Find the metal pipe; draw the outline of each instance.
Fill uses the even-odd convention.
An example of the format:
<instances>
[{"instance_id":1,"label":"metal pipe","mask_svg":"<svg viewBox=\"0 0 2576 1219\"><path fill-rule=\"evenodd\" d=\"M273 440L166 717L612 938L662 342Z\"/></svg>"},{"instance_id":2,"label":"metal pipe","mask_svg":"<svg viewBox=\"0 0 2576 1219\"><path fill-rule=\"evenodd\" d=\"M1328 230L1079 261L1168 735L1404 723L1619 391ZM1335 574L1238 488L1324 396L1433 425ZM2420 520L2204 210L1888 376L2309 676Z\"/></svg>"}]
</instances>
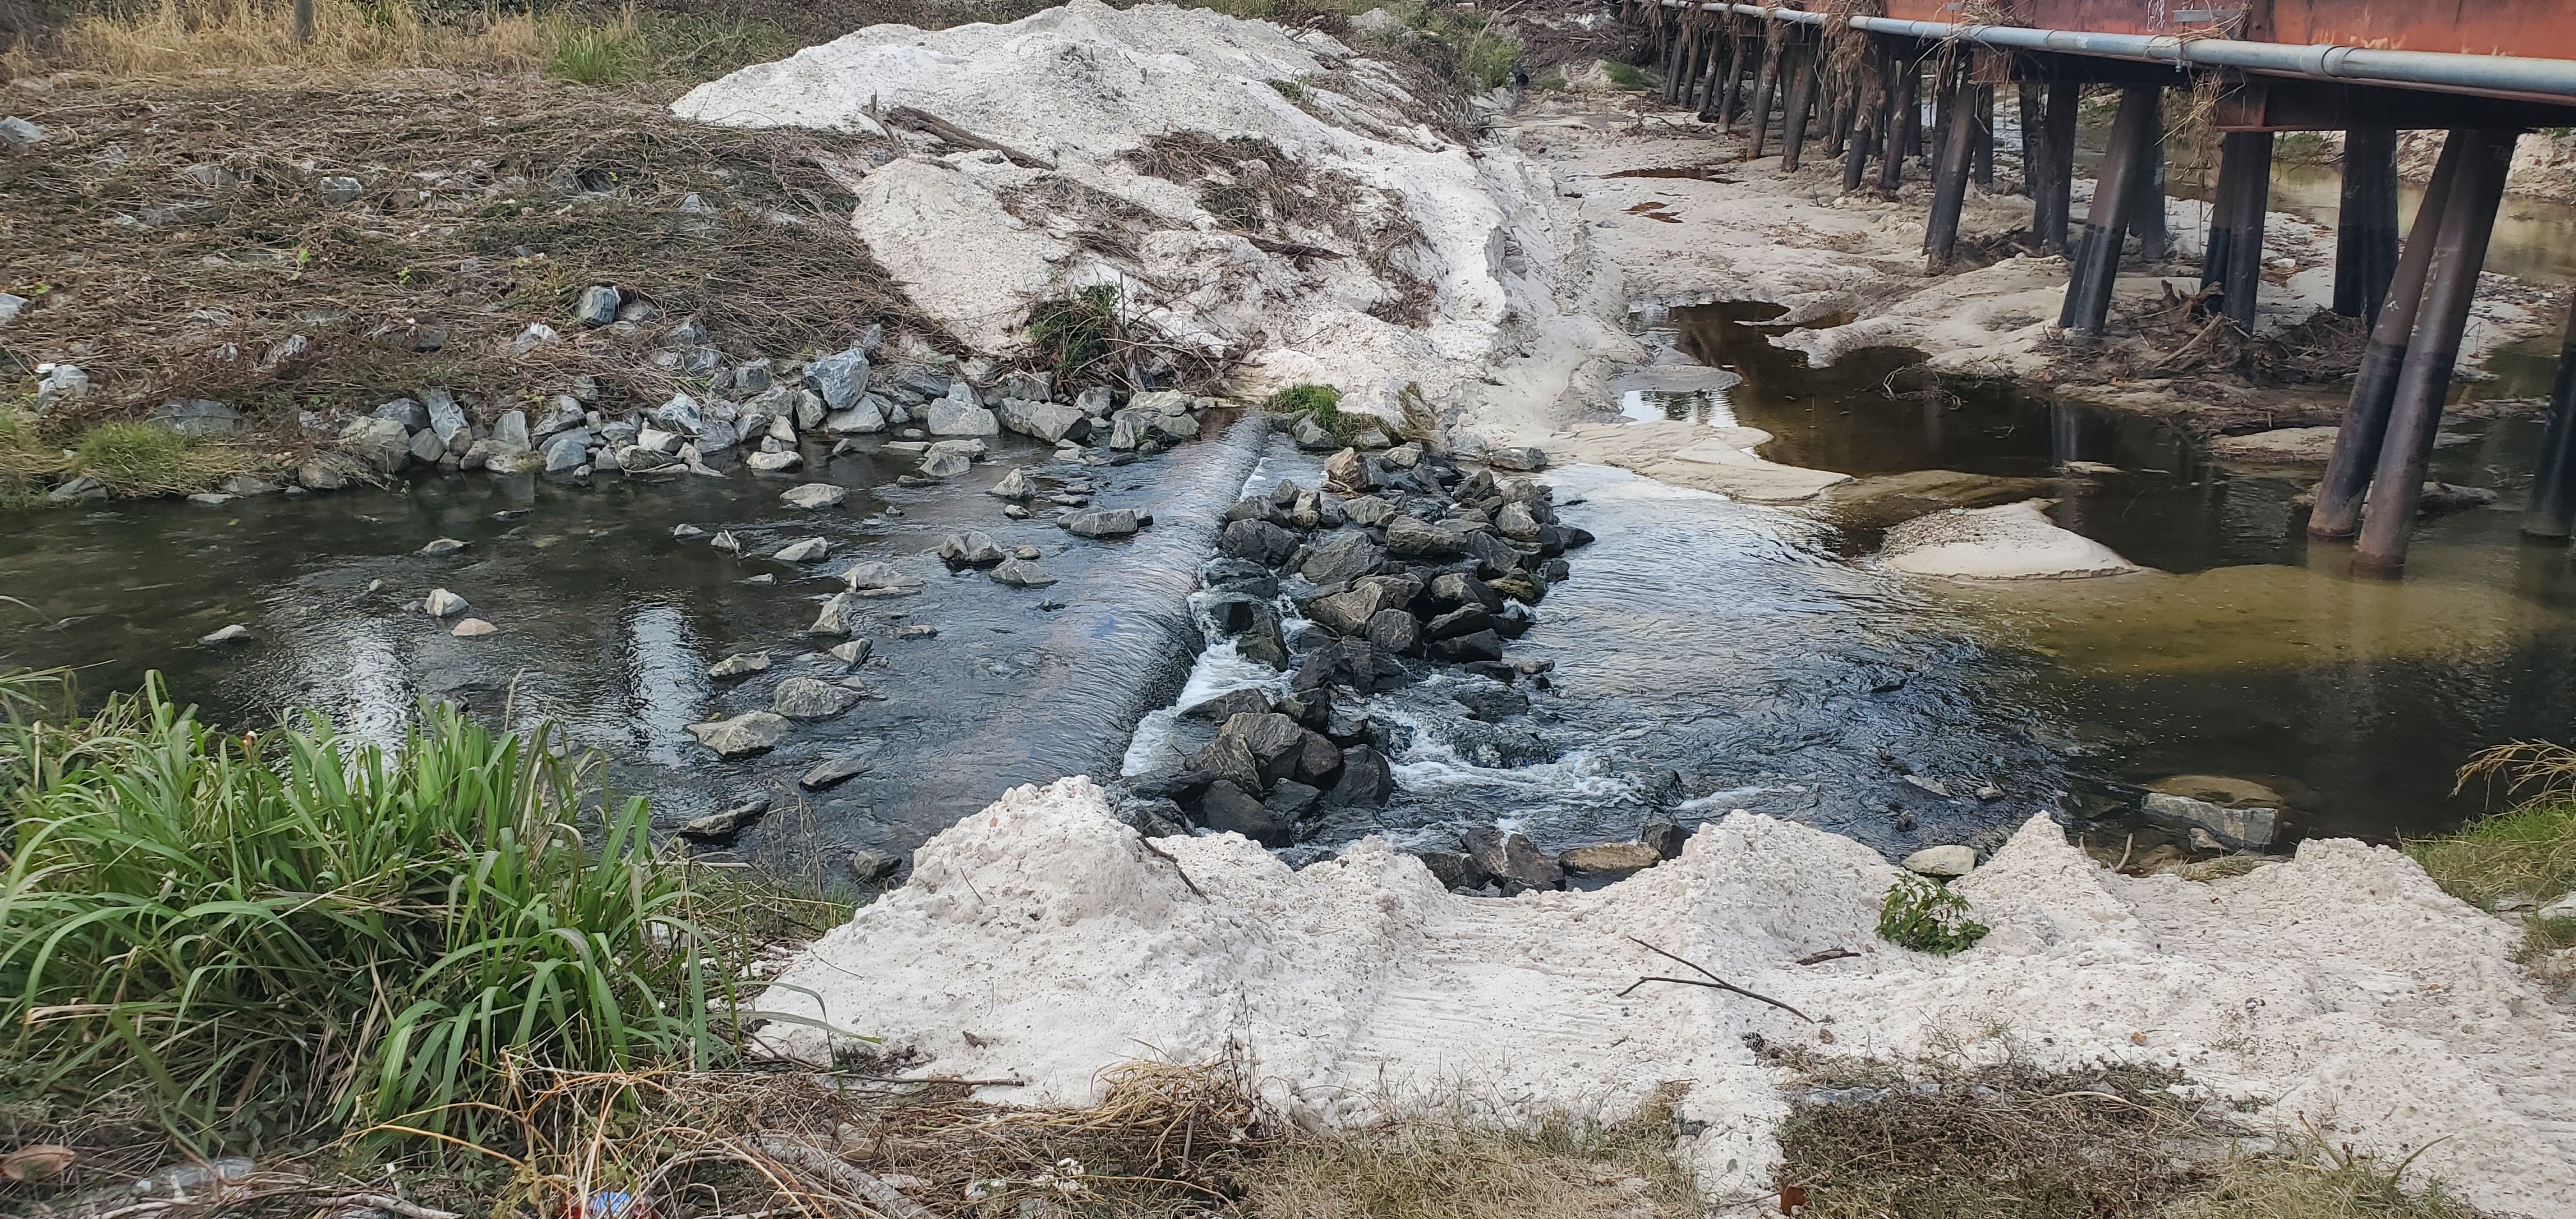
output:
<instances>
[{"instance_id":1,"label":"metal pipe","mask_svg":"<svg viewBox=\"0 0 2576 1219\"><path fill-rule=\"evenodd\" d=\"M2536 464L2532 495L2521 529L2526 536L2542 541L2565 542L2570 536L2572 521L2576 521L2576 302L2572 302L2552 390L2545 432Z\"/></svg>"},{"instance_id":2,"label":"metal pipe","mask_svg":"<svg viewBox=\"0 0 2576 1219\"><path fill-rule=\"evenodd\" d=\"M2237 212L2231 217L2233 247L2219 271L2224 314L2250 333L2253 326L2258 302L2274 137L2270 132L2241 132L2224 135L2223 142L2238 153L2238 171L2245 179L2233 201Z\"/></svg>"},{"instance_id":3,"label":"metal pipe","mask_svg":"<svg viewBox=\"0 0 2576 1219\"><path fill-rule=\"evenodd\" d=\"M2449 205L2470 132L2453 132L2447 137L2418 208L2383 305L2367 341L2307 527L2310 536L2322 539L2347 539L2356 532L2366 492L2384 444L2396 382L2409 345L2442 218Z\"/></svg>"},{"instance_id":4,"label":"metal pipe","mask_svg":"<svg viewBox=\"0 0 2576 1219\"><path fill-rule=\"evenodd\" d=\"M2359 127L2346 130L2337 225L2337 251L2333 309L2337 314L2375 321L2399 256L2397 138L2392 127Z\"/></svg>"},{"instance_id":5,"label":"metal pipe","mask_svg":"<svg viewBox=\"0 0 2576 1219\"><path fill-rule=\"evenodd\" d=\"M1940 66L1942 93L1952 99L1945 130L1939 136L1937 161L1933 175L1933 197L1924 243L1931 271L1946 269L1953 259L1966 190L1973 166L1975 118L1969 106L1975 96L1966 55Z\"/></svg>"},{"instance_id":6,"label":"metal pipe","mask_svg":"<svg viewBox=\"0 0 2576 1219\"><path fill-rule=\"evenodd\" d=\"M2099 337L2106 323L2135 195L2135 175L2149 170L2144 163L2151 143L2147 125L2155 108L2156 86L2130 86L2123 90L2110 138L2110 147L2098 173L2096 187L2061 308L2059 328Z\"/></svg>"},{"instance_id":7,"label":"metal pipe","mask_svg":"<svg viewBox=\"0 0 2576 1219\"><path fill-rule=\"evenodd\" d=\"M2576 98L2576 61L2465 53L2376 50L2327 44L2291 44L1914 21L1867 16L1844 17L1852 29L1931 40L1958 39L2011 49L2089 55L2186 66L2197 65L2302 76L2473 91ZM1835 15L1742 4L1660 0L1667 7L1738 13L1777 21L1822 26L1839 19Z\"/></svg>"}]
</instances>

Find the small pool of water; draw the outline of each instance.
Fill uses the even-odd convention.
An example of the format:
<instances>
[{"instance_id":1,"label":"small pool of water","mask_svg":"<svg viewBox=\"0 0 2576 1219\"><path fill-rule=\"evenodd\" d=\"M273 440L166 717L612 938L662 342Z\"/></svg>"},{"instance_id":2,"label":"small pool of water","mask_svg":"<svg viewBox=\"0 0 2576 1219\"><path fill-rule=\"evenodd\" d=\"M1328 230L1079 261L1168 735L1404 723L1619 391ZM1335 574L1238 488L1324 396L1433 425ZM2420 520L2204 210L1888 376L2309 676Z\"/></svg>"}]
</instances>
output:
<instances>
[{"instance_id":1,"label":"small pool of water","mask_svg":"<svg viewBox=\"0 0 2576 1219\"><path fill-rule=\"evenodd\" d=\"M2384 838L2445 828L2481 807L2481 792L2451 796L2452 773L2475 749L2515 739L2576 737L2576 570L2566 549L2524 543L2517 532L2537 423L2456 421L2432 477L2498 491L2497 503L2424 523L2404 583L2351 580L2346 549L2308 542L2298 497L2318 471L2229 466L2173 428L1991 384L1929 383L1909 372L1914 352L1867 350L1821 370L1768 341L1777 307L1736 303L1671 310L1641 318L1649 340L1741 376L1738 385L1674 399L1675 409L1771 431L1766 458L1866 476L1932 469L2037 480L2055 521L2166 575L1989 587L1931 585L1920 588L1964 633L1954 659L1992 705L1980 730L2019 721L2065 771L2078 802L2101 807L2131 797L2133 786L2180 773L2257 778L2290 798L2302 830ZM1835 552L1863 556L1878 544L1875 529L1838 523L1826 509L1790 509L1782 515L1822 519ZM2119 472L2058 478L2066 462L2100 463Z\"/></svg>"}]
</instances>

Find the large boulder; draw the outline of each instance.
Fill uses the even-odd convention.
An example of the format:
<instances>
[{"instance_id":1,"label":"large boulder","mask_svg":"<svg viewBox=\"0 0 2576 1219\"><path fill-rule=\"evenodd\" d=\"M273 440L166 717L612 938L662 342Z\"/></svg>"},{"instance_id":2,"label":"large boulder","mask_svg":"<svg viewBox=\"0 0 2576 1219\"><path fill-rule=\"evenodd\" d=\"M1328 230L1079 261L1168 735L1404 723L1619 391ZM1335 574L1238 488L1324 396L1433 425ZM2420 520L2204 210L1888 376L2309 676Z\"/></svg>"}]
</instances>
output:
<instances>
[{"instance_id":1,"label":"large boulder","mask_svg":"<svg viewBox=\"0 0 2576 1219\"><path fill-rule=\"evenodd\" d=\"M1394 788L1390 764L1383 754L1366 745L1354 745L1343 750L1340 776L1327 793L1325 801L1328 805L1346 807L1382 807L1391 796Z\"/></svg>"},{"instance_id":2,"label":"large boulder","mask_svg":"<svg viewBox=\"0 0 2576 1219\"><path fill-rule=\"evenodd\" d=\"M847 490L837 485L824 483L808 483L792 488L780 496L782 502L800 509L815 510L836 506L846 500Z\"/></svg>"},{"instance_id":3,"label":"large boulder","mask_svg":"<svg viewBox=\"0 0 2576 1219\"><path fill-rule=\"evenodd\" d=\"M1140 517L1133 509L1101 509L1072 513L1063 518L1059 523L1063 528L1077 536L1092 538L1124 537L1135 534L1140 526Z\"/></svg>"},{"instance_id":4,"label":"large boulder","mask_svg":"<svg viewBox=\"0 0 2576 1219\"><path fill-rule=\"evenodd\" d=\"M1210 831L1236 833L1271 847L1289 846L1293 832L1294 822L1230 780L1219 779L1209 784L1200 801L1200 823Z\"/></svg>"},{"instance_id":5,"label":"large boulder","mask_svg":"<svg viewBox=\"0 0 2576 1219\"><path fill-rule=\"evenodd\" d=\"M1086 416L1078 408L1064 404L1005 397L994 412L1003 428L1050 443L1061 442L1076 426L1086 422Z\"/></svg>"},{"instance_id":6,"label":"large boulder","mask_svg":"<svg viewBox=\"0 0 2576 1219\"><path fill-rule=\"evenodd\" d=\"M834 412L850 410L858 405L868 388L871 369L868 353L857 347L815 360L805 368L804 377L806 385L822 399L827 409Z\"/></svg>"},{"instance_id":7,"label":"large boulder","mask_svg":"<svg viewBox=\"0 0 2576 1219\"><path fill-rule=\"evenodd\" d=\"M1410 516L1398 516L1386 523L1386 552L1391 557L1409 562L1436 563L1451 561L1467 554L1466 543L1459 534Z\"/></svg>"},{"instance_id":8,"label":"large boulder","mask_svg":"<svg viewBox=\"0 0 2576 1219\"><path fill-rule=\"evenodd\" d=\"M1347 590L1309 599L1301 606L1309 618L1339 635L1359 635L1365 633L1372 618L1384 610L1401 609L1410 603L1421 587L1408 576L1368 576L1360 579Z\"/></svg>"},{"instance_id":9,"label":"large boulder","mask_svg":"<svg viewBox=\"0 0 2576 1219\"><path fill-rule=\"evenodd\" d=\"M1255 796L1269 790L1273 783L1297 776L1309 732L1287 716L1273 712L1245 713L1230 716L1219 729L1215 740L1191 759L1190 769L1214 775Z\"/></svg>"},{"instance_id":10,"label":"large boulder","mask_svg":"<svg viewBox=\"0 0 2576 1219\"><path fill-rule=\"evenodd\" d=\"M782 682L773 694L773 711L786 718L811 720L832 718L847 711L859 701L858 694L843 687L811 678L795 677Z\"/></svg>"},{"instance_id":11,"label":"large boulder","mask_svg":"<svg viewBox=\"0 0 2576 1219\"><path fill-rule=\"evenodd\" d=\"M342 448L379 473L392 474L399 471L412 460L410 437L398 421L372 416L365 416L350 421L340 433L339 442Z\"/></svg>"},{"instance_id":12,"label":"large boulder","mask_svg":"<svg viewBox=\"0 0 2576 1219\"><path fill-rule=\"evenodd\" d=\"M1353 529L1334 533L1313 545L1299 567L1299 574L1319 586L1341 584L1375 572L1386 557L1383 551L1364 531Z\"/></svg>"},{"instance_id":13,"label":"large boulder","mask_svg":"<svg viewBox=\"0 0 2576 1219\"><path fill-rule=\"evenodd\" d=\"M953 567L988 567L1001 563L1009 557L989 534L979 531L968 531L963 533L950 535L941 542L938 548L938 556Z\"/></svg>"},{"instance_id":14,"label":"large boulder","mask_svg":"<svg viewBox=\"0 0 2576 1219\"><path fill-rule=\"evenodd\" d=\"M1284 562L1292 556L1299 544L1296 536L1285 529L1263 520L1236 520L1226 525L1219 536L1219 552L1227 557L1250 560L1273 566Z\"/></svg>"},{"instance_id":15,"label":"large boulder","mask_svg":"<svg viewBox=\"0 0 2576 1219\"><path fill-rule=\"evenodd\" d=\"M1497 883L1506 897L1532 891L1553 890L1563 887L1564 872L1558 861L1539 849L1525 834L1510 833L1488 826L1470 830L1460 838L1462 847L1473 863Z\"/></svg>"},{"instance_id":16,"label":"large boulder","mask_svg":"<svg viewBox=\"0 0 2576 1219\"><path fill-rule=\"evenodd\" d=\"M997 434L1000 430L999 420L992 411L977 404L971 387L961 381L953 384L948 395L928 403L926 410L925 426L932 434L954 436L977 436Z\"/></svg>"}]
</instances>

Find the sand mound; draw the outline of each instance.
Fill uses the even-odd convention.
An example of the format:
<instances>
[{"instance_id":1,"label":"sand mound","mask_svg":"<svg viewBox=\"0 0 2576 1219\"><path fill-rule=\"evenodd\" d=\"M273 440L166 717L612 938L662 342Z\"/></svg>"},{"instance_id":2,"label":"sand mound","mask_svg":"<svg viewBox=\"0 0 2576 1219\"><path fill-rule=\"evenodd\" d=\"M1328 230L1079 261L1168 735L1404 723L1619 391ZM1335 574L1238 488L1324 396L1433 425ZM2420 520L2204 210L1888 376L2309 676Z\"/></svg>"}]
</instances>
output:
<instances>
[{"instance_id":1,"label":"sand mound","mask_svg":"<svg viewBox=\"0 0 2576 1219\"><path fill-rule=\"evenodd\" d=\"M2107 547L2056 525L2040 510L2048 501L2034 500L1974 509L1956 509L1915 518L1889 529L1879 558L1889 567L1912 575L1970 580L2074 579L2126 574L2144 571Z\"/></svg>"},{"instance_id":2,"label":"sand mound","mask_svg":"<svg viewBox=\"0 0 2576 1219\"><path fill-rule=\"evenodd\" d=\"M1542 409L1562 400L1601 346L1623 349L1615 290L1591 287L1583 228L1550 219L1546 178L1513 152L1472 149L1433 128L1437 112L1390 68L1323 34L1159 4L1123 10L1077 0L1006 25L972 24L935 32L881 24L696 88L674 105L680 116L745 125L804 125L883 133L895 150L882 165L857 165L855 228L921 307L980 351L1019 350L1032 305L1091 285L1117 285L1124 311L1191 356L1247 359L1246 391L1301 382L1336 384L1352 407L1398 416L1398 396L1415 385L1434 410L1509 398ZM902 108L919 111L1008 150L955 151Z\"/></svg>"},{"instance_id":3,"label":"sand mound","mask_svg":"<svg viewBox=\"0 0 2576 1219\"><path fill-rule=\"evenodd\" d=\"M1667 1080L1690 1085L1680 1116L1703 1126L1687 1146L1712 1197L1764 1194L1778 1153L1768 1133L1786 1109L1743 1034L1839 1053L1917 1056L1964 1039L1971 1053L2002 1053L1996 1026L2044 1066L2113 1060L2170 1065L2246 1107L2249 1125L2311 1121L2336 1141L2415 1160L2479 1204L2547 1217L2576 1214L2576 1128L2565 1119L2576 1076L2576 1027L2510 964L2516 930L2443 895L2401 854L2342 840L2304 843L2295 860L2211 884L2108 874L2037 818L1960 886L1995 933L1954 959L1926 958L1877 941L1872 928L1894 869L1855 841L1743 812L1700 828L1681 858L1602 891L1474 900L1444 893L1418 862L1373 839L1299 872L1236 835L1156 840L1162 859L1113 818L1098 787L1076 778L1017 790L923 846L911 881L811 946L758 1004L929 1055L929 1072L1028 1081L992 1096L1032 1104L1089 1100L1100 1068L1134 1055L1203 1059L1235 1046L1255 1056L1271 1098L1309 1121L1361 1121L1385 1102L1427 1097L1502 1114L1626 1112ZM1834 1041L1789 1014L1736 997L1671 985L1616 992L1667 964L1626 940L1633 934L1824 1019ZM821 1062L831 1041L816 1025L780 1021L763 1030L779 1054ZM1830 947L1860 954L1809 968L1789 963Z\"/></svg>"}]
</instances>

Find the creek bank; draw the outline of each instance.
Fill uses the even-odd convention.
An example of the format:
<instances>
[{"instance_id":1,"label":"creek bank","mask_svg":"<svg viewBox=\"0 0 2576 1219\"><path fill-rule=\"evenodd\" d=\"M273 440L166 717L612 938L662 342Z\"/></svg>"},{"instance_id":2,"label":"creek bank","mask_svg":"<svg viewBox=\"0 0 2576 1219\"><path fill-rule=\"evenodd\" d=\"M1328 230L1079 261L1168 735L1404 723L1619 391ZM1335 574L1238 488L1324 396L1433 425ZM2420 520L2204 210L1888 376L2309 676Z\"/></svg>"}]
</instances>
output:
<instances>
[{"instance_id":1,"label":"creek bank","mask_svg":"<svg viewBox=\"0 0 2576 1219\"><path fill-rule=\"evenodd\" d=\"M2576 1213L2576 1149L2559 1119L2576 1055L2576 1027L2512 962L2518 931L2442 893L2403 855L2347 841L2307 841L2294 858L2207 883L2114 875L2084 857L2046 817L2034 819L1956 887L1992 934L1956 957L1926 957L1878 941L1873 927L1897 868L1849 838L1741 813L1701 826L1675 858L1596 892L1535 892L1502 901L1453 896L1428 865L1374 838L1298 871L1239 834L1139 838L1092 782L1077 778L1014 791L924 845L910 880L790 961L757 1006L790 1017L756 1033L769 1052L813 1065L830 1063L838 1029L880 1036L931 1075L1015 1079L1013 1103L1082 1103L1096 1098L1101 1071L1146 1045L1179 1062L1239 1049L1259 1057L1266 1092L1300 1121L1357 1126L1411 1103L1467 1103L1476 1117L1619 1116L1679 1080L1682 1147L1709 1198L1765 1194L1779 1154L1769 1131L1789 1112L1780 1073L1747 1044L1798 1045L1815 1054L1914 1057L1952 1049L1981 1062L2019 1053L2046 1067L2111 1062L2171 1068L2255 1133L2306 1123L2435 1178L2479 1206L2557 1219ZM1628 936L1678 954L1818 1020L1698 987L1650 987L1612 1000L1641 976L1670 968ZM957 961L977 963L972 985L959 984Z\"/></svg>"}]
</instances>

